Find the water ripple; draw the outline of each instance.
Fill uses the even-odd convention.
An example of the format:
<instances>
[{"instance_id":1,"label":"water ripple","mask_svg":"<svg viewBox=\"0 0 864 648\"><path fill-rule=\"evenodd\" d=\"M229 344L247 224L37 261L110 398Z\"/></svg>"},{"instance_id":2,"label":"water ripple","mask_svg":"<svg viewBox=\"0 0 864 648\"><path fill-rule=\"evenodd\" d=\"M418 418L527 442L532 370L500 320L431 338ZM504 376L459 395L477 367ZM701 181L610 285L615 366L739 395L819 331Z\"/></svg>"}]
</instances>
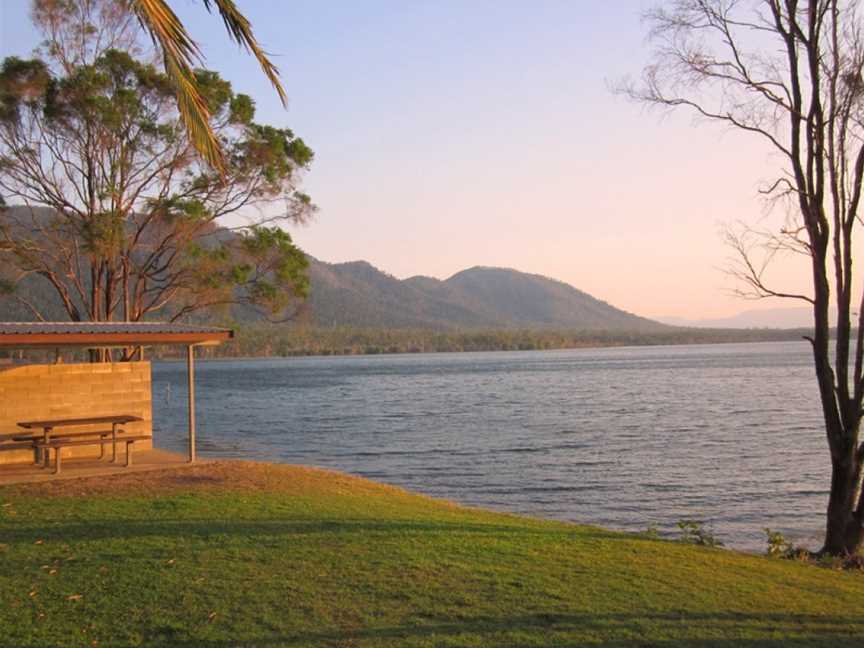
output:
<instances>
[{"instance_id":1,"label":"water ripple","mask_svg":"<svg viewBox=\"0 0 864 648\"><path fill-rule=\"evenodd\" d=\"M803 343L783 343L503 353L307 358L199 363L199 433L201 453L211 456L242 456L331 467L473 505L635 530L657 523L665 534L673 534L679 518L705 519L728 545L751 550L764 549L763 526L776 527L797 540L817 543L823 520L830 465L821 426L809 348ZM154 424L159 444L181 451L185 448L185 367L178 363L156 363L153 376Z\"/></svg>"}]
</instances>

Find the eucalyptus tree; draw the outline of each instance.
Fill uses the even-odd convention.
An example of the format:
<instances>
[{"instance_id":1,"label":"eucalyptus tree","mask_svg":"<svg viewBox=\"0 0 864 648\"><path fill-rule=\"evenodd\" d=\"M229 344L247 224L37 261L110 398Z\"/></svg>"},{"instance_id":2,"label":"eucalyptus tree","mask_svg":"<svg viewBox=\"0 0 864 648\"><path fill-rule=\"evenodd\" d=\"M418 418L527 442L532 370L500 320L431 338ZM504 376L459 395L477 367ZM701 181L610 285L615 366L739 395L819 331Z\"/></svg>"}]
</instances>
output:
<instances>
[{"instance_id":1,"label":"eucalyptus tree","mask_svg":"<svg viewBox=\"0 0 864 648\"><path fill-rule=\"evenodd\" d=\"M70 53L79 55L88 51L104 51L108 40L125 40L133 31L141 27L149 34L161 57L163 68L171 82L177 97L179 111L191 141L203 158L215 168L221 170L225 162L224 154L217 135L211 127L209 107L198 84L195 68L204 65L201 49L172 8L173 2L162 0L32 0L34 20L47 30L49 38L60 36L69 39ZM199 0L208 13L218 13L230 39L255 57L264 73L273 86L283 105L287 105L287 96L280 79L279 71L256 38L251 23L232 0Z\"/></svg>"},{"instance_id":2,"label":"eucalyptus tree","mask_svg":"<svg viewBox=\"0 0 864 648\"><path fill-rule=\"evenodd\" d=\"M254 100L237 92L214 71L194 70L194 80L207 109L209 125L224 151L224 165L218 170L203 161L188 138L171 79L161 70L131 54L137 37L114 2L88 3L111 9L80 34L72 21L57 20L56 6L75 7L88 0L55 4L50 15L33 14L46 36L41 59L6 58L0 66L0 191L8 204L0 213L0 265L5 273L1 286L38 319L43 315L20 287L35 277L49 285L71 320L138 321L152 315L177 320L201 309L239 304L278 318L290 312L307 292L306 258L279 224L306 220L315 208L298 186L301 174L312 163L313 151L290 129L256 123Z\"/></svg>"},{"instance_id":3,"label":"eucalyptus tree","mask_svg":"<svg viewBox=\"0 0 864 648\"><path fill-rule=\"evenodd\" d=\"M834 554L852 554L861 551L864 538L864 496L862 492L864 448L859 435L864 395L864 302L853 272L854 237L861 223L860 207L864 169L864 37L858 0L672 0L648 13L655 53L641 80L622 89L638 101L661 108L687 110L704 119L751 135L776 154L777 174L762 190L769 198L783 203L788 208L786 223L775 231L747 231L728 235L739 259L733 271L742 283L742 292L752 297L783 297L807 302L813 313L812 353L832 469L823 552ZM811 279L807 290L795 291L769 283L764 264L782 251L800 254L807 262ZM837 309L836 347L829 345L829 312Z\"/></svg>"}]
</instances>

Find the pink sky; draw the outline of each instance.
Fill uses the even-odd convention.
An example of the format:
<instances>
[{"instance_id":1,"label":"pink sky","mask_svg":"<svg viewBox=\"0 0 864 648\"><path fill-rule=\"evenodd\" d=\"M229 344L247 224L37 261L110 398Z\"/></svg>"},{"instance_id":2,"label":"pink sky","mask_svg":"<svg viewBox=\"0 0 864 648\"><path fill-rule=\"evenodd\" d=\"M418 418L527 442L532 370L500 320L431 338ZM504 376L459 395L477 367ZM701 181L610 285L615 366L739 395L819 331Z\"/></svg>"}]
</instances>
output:
<instances>
[{"instance_id":1,"label":"pink sky","mask_svg":"<svg viewBox=\"0 0 864 648\"><path fill-rule=\"evenodd\" d=\"M647 1L588 3L553 0L537 3L491 1L423 3L370 0L361 4L245 0L242 5L267 49L276 55L291 99L286 113L251 59L228 45L220 22L194 3L176 4L204 47L209 63L257 101L260 120L292 127L317 153L305 186L321 210L313 225L291 231L302 248L320 259L333 262L364 259L400 278L420 274L443 278L473 265L503 266L558 278L626 310L646 316L721 317L752 308L796 307L802 303L783 301L746 302L726 294L733 285L720 271L728 254L718 234L720 223L741 220L756 224L765 214L757 193L761 181L773 178L776 164L756 141L708 124L697 125L685 114L663 118L610 93L609 84L628 75L638 75L649 54L639 16ZM5 0L0 7L0 55L27 55L37 36L26 28L27 1ZM778 264L773 275L784 289L807 291L808 271L802 260Z\"/></svg>"}]
</instances>

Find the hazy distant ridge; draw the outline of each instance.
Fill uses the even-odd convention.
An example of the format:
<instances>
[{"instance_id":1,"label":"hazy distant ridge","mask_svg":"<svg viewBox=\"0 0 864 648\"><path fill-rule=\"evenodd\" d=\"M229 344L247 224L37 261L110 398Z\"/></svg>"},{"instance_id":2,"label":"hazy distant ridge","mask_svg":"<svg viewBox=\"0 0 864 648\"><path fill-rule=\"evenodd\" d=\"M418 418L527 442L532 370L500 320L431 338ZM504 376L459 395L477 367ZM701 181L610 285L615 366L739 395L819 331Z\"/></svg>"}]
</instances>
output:
<instances>
[{"instance_id":1,"label":"hazy distant ridge","mask_svg":"<svg viewBox=\"0 0 864 648\"><path fill-rule=\"evenodd\" d=\"M813 326L813 316L812 309L804 307L773 308L760 310L748 310L726 318L700 319L688 319L677 317L662 317L657 320L670 325L703 328L732 328L736 329L755 328L778 328L782 329L801 328L808 328ZM836 321L836 317L831 317L832 325Z\"/></svg>"}]
</instances>

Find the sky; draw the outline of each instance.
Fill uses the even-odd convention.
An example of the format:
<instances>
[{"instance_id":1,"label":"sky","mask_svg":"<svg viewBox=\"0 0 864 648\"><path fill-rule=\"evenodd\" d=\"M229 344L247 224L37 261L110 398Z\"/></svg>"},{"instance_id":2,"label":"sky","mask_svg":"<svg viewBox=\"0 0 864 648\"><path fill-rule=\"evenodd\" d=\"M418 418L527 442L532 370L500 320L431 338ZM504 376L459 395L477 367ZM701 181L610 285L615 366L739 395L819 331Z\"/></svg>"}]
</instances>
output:
<instances>
[{"instance_id":1,"label":"sky","mask_svg":"<svg viewBox=\"0 0 864 648\"><path fill-rule=\"evenodd\" d=\"M425 275L443 279L475 265L507 267L557 278L625 310L649 317L717 318L750 309L801 306L784 300L745 301L729 294L736 284L722 271L731 253L719 236L722 224L740 220L755 225L772 221L757 190L776 173L777 161L759 141L680 114L658 114L615 94L610 88L626 77L637 77L651 55L641 14L654 3L641 0L588 1L416 0L311 1L242 0L238 3L281 72L290 100L286 111L253 60L229 41L219 18L208 14L199 0L173 0L172 5L202 46L207 64L257 101L257 121L291 129L315 150L315 160L302 185L320 209L312 224L289 229L299 246L322 261L339 262L363 259L398 278ZM28 21L29 0L0 0L0 57L29 54L40 38ZM785 291L807 291L808 271L801 259L779 260L770 276Z\"/></svg>"}]
</instances>

